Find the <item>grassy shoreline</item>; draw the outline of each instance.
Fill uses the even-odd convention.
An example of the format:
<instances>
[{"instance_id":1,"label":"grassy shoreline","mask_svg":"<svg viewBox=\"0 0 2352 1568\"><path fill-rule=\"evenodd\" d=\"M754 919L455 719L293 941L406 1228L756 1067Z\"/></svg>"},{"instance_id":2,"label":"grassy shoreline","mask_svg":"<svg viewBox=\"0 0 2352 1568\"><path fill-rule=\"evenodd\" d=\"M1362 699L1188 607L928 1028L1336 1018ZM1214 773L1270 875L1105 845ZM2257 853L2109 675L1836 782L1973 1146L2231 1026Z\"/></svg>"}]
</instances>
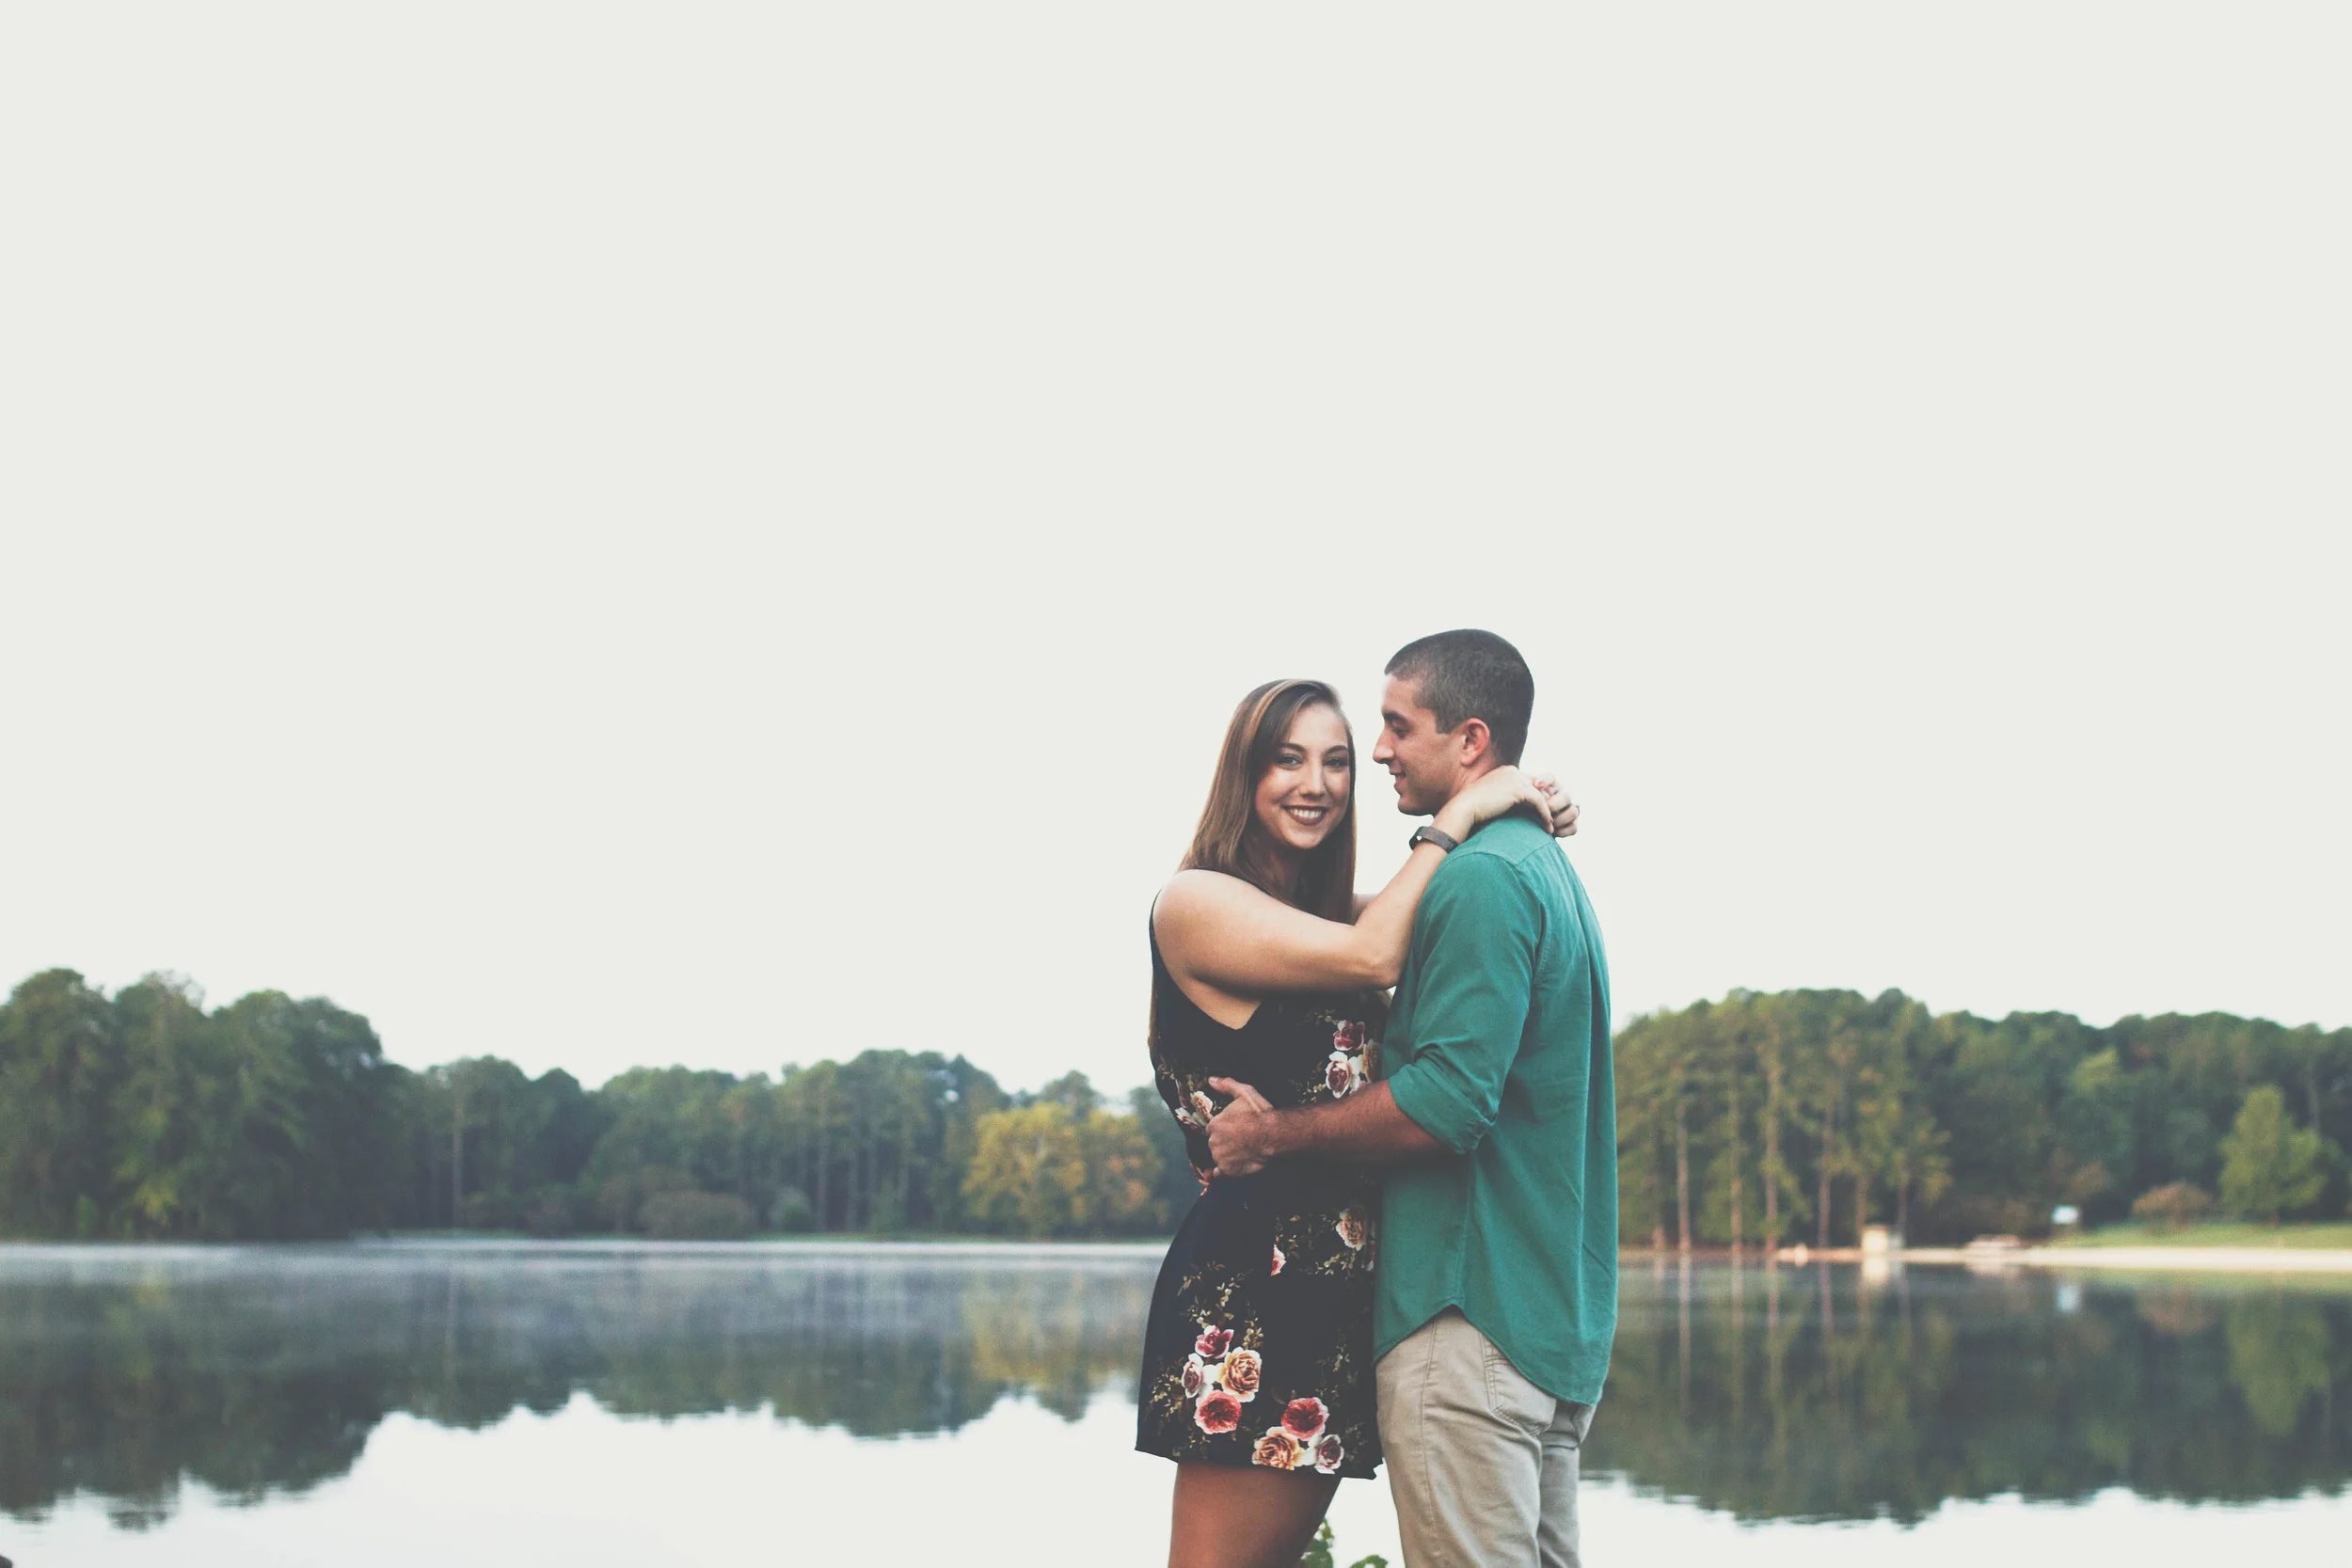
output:
<instances>
[{"instance_id":1,"label":"grassy shoreline","mask_svg":"<svg viewBox=\"0 0 2352 1568\"><path fill-rule=\"evenodd\" d=\"M2071 1250L2109 1248L2352 1250L2352 1221L2283 1223L2275 1226L2253 1222L2208 1222L2170 1230L2138 1222L2123 1222L2077 1236L2055 1240L2048 1246Z\"/></svg>"}]
</instances>

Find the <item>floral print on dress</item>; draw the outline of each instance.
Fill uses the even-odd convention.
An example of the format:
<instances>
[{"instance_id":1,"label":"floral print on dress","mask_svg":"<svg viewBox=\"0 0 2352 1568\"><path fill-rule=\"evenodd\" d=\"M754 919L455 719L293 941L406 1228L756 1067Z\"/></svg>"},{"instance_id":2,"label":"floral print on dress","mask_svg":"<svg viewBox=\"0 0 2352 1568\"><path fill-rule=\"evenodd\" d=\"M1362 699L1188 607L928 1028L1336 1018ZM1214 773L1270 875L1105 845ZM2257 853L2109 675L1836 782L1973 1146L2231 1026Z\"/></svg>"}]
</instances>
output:
<instances>
[{"instance_id":1,"label":"floral print on dress","mask_svg":"<svg viewBox=\"0 0 2352 1568\"><path fill-rule=\"evenodd\" d=\"M1254 1401L1263 1377L1263 1360L1256 1352L1241 1349L1231 1352L1218 1369L1218 1376L1222 1385L1245 1402Z\"/></svg>"},{"instance_id":2,"label":"floral print on dress","mask_svg":"<svg viewBox=\"0 0 2352 1568\"><path fill-rule=\"evenodd\" d=\"M1233 1432L1239 1423L1241 1406L1255 1400L1263 1379L1263 1361L1257 1351L1232 1348L1234 1332L1204 1322L1180 1378L1184 1396L1194 1402L1194 1421L1200 1431L1214 1435Z\"/></svg>"},{"instance_id":3,"label":"floral print on dress","mask_svg":"<svg viewBox=\"0 0 2352 1568\"><path fill-rule=\"evenodd\" d=\"M1173 1111L1175 1118L1183 1127L1204 1133L1217 1108L1205 1093L1194 1089Z\"/></svg>"},{"instance_id":4,"label":"floral print on dress","mask_svg":"<svg viewBox=\"0 0 2352 1568\"><path fill-rule=\"evenodd\" d=\"M1252 1449L1252 1464L1287 1470L1310 1466L1324 1474L1335 1474L1344 1461L1345 1446L1337 1435L1326 1432L1330 1412L1320 1398L1309 1397L1289 1401L1280 1424L1268 1429Z\"/></svg>"},{"instance_id":5,"label":"floral print on dress","mask_svg":"<svg viewBox=\"0 0 2352 1568\"><path fill-rule=\"evenodd\" d=\"M1369 1166L1284 1161L1244 1179L1216 1174L1206 1131L1229 1098L1208 1085L1214 1076L1249 1082L1279 1108L1320 1103L1353 1095L1377 1077L1377 1037L1386 1009L1376 995L1269 998L1246 1033L1194 1016L1162 974L1152 1052L1155 1086L1185 1142L1202 1194L1172 1243L1154 1293L1137 1401L1137 1449L1178 1461L1290 1469L1311 1475L1371 1477L1381 1460L1373 1392L1371 1261L1377 1224L1379 1178Z\"/></svg>"},{"instance_id":6,"label":"floral print on dress","mask_svg":"<svg viewBox=\"0 0 2352 1568\"><path fill-rule=\"evenodd\" d=\"M1312 1442L1323 1434L1329 1417L1328 1409L1319 1398L1309 1397L1291 1401L1286 1405L1281 1424L1284 1430L1303 1443Z\"/></svg>"},{"instance_id":7,"label":"floral print on dress","mask_svg":"<svg viewBox=\"0 0 2352 1568\"><path fill-rule=\"evenodd\" d=\"M1370 1040L1365 1027L1360 1022L1342 1021L1335 1030L1331 1049L1325 1069L1325 1088L1334 1098L1343 1099L1364 1088L1376 1067L1377 1042Z\"/></svg>"}]
</instances>

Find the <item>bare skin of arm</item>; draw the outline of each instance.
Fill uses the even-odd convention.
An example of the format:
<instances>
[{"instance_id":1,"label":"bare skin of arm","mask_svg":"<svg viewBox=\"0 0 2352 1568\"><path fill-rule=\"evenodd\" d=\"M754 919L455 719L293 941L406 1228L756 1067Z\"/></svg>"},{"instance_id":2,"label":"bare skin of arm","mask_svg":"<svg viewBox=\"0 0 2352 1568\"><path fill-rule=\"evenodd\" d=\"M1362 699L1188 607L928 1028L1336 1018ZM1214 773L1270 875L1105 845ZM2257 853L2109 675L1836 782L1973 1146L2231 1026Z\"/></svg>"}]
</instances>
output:
<instances>
[{"instance_id":1,"label":"bare skin of arm","mask_svg":"<svg viewBox=\"0 0 2352 1568\"><path fill-rule=\"evenodd\" d=\"M1343 1101L1292 1109L1274 1109L1250 1085L1212 1077L1210 1086L1233 1098L1211 1121L1207 1134L1218 1176L1248 1176L1278 1157L1295 1154L1352 1163L1388 1164L1445 1152L1445 1148L1397 1107L1387 1084L1378 1084Z\"/></svg>"},{"instance_id":2,"label":"bare skin of arm","mask_svg":"<svg viewBox=\"0 0 2352 1568\"><path fill-rule=\"evenodd\" d=\"M1364 903L1354 925L1320 919L1233 877L1202 869L1179 872L1155 905L1154 927L1165 962L1194 1000L1224 1022L1269 992L1384 987L1394 984L1403 967L1415 909L1445 852L1429 844L1419 846L1380 894ZM1514 768L1497 768L1447 802L1435 817L1438 830L1459 840L1483 824L1523 805L1534 807L1559 832L1551 797Z\"/></svg>"}]
</instances>

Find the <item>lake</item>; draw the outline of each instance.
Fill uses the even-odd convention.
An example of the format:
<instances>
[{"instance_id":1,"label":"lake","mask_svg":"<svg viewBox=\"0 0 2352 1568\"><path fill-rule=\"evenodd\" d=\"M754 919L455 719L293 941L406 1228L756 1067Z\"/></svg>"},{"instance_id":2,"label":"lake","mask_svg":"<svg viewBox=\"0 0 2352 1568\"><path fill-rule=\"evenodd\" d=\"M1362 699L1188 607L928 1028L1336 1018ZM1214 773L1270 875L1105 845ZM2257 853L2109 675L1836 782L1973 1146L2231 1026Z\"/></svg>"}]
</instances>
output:
<instances>
[{"instance_id":1,"label":"lake","mask_svg":"<svg viewBox=\"0 0 2352 1568\"><path fill-rule=\"evenodd\" d=\"M1153 1564L1164 1560L1169 1465L1131 1452L1134 1360L1159 1252L1156 1246L685 1245L423 1242L307 1247L0 1247L0 1551L20 1565L811 1562ZM1787 1563L2196 1562L2265 1554L2283 1563L2352 1560L2352 1281L1975 1274L1960 1269L1629 1264L1615 1369L1587 1451L1587 1561ZM1342 1560L1397 1549L1384 1484L1345 1482L1333 1511Z\"/></svg>"}]
</instances>

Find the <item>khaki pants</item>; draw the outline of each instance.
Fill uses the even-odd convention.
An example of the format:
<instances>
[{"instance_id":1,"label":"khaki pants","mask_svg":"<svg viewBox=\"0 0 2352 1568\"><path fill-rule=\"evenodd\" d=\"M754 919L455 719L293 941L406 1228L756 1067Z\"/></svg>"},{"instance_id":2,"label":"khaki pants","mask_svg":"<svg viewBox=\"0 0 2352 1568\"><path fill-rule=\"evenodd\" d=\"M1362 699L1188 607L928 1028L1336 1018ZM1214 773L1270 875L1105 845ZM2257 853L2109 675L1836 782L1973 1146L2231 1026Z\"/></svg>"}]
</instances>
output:
<instances>
[{"instance_id":1,"label":"khaki pants","mask_svg":"<svg viewBox=\"0 0 2352 1568\"><path fill-rule=\"evenodd\" d=\"M1385 1462L1398 1515L1406 1568L1581 1568L1577 1498L1581 1447L1594 1416L1593 1406L1557 1398L1533 1385L1460 1311L1450 1308L1396 1345L1377 1366L1378 1416Z\"/></svg>"}]
</instances>

